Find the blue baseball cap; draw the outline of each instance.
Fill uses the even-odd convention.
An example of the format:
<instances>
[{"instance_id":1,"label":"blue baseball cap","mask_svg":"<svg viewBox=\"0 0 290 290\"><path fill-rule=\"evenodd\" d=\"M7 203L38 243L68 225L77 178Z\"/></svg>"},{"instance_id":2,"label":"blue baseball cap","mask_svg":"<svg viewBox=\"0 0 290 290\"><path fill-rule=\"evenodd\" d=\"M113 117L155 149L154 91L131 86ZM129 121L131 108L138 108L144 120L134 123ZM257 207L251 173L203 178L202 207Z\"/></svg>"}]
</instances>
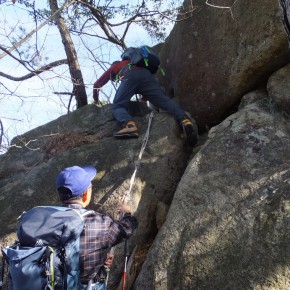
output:
<instances>
[{"instance_id":1,"label":"blue baseball cap","mask_svg":"<svg viewBox=\"0 0 290 290\"><path fill-rule=\"evenodd\" d=\"M82 194L91 186L91 182L92 180L95 176L97 172L97 171L94 167L90 166L81 167L77 166L76 166L66 168L62 171L61 171L56 180L56 185L57 189L64 187L70 190L72 194L71 193L72 197L74 197Z\"/></svg>"}]
</instances>

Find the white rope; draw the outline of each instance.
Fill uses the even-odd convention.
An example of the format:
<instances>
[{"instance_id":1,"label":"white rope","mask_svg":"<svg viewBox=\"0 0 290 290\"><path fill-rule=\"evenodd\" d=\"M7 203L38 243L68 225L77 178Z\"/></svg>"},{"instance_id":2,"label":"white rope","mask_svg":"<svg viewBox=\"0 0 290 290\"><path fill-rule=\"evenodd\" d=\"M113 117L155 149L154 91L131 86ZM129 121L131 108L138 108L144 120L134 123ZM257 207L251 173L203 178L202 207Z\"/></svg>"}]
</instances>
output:
<instances>
[{"instance_id":1,"label":"white rope","mask_svg":"<svg viewBox=\"0 0 290 290\"><path fill-rule=\"evenodd\" d=\"M141 159L146 147L147 143L149 139L150 129L154 115L155 111L151 111L150 116L149 114L148 126L145 134L143 138L142 143L141 149L139 153L137 161L135 163L135 169L130 180L129 190L124 194L121 200L122 202L126 202L127 203L130 199L130 195L134 184L137 171L140 165L140 163ZM109 273L109 268L107 268L107 272L106 285L107 285ZM115 247L112 247L110 251L110 253L114 254ZM124 213L120 213L119 218L119 220L123 217Z\"/></svg>"},{"instance_id":2,"label":"white rope","mask_svg":"<svg viewBox=\"0 0 290 290\"><path fill-rule=\"evenodd\" d=\"M129 190L125 193L121 200L126 203L129 199L130 201L130 195L134 184L137 171L140 165L140 162L142 158L142 156L145 150L147 143L149 139L150 129L154 115L154 111L151 111L150 115L149 116L148 126L145 134L142 141L142 144L137 161L135 163L135 169L132 176L130 180Z\"/></svg>"}]
</instances>

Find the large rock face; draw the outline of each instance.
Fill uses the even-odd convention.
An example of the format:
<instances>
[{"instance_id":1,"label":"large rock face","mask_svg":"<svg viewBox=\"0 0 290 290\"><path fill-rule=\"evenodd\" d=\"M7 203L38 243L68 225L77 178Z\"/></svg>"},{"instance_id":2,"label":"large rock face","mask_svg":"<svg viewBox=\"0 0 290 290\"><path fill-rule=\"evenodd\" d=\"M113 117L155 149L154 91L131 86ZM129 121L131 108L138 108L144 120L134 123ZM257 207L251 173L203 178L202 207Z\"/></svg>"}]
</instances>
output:
<instances>
[{"instance_id":1,"label":"large rock face","mask_svg":"<svg viewBox=\"0 0 290 290\"><path fill-rule=\"evenodd\" d=\"M228 290L262 289L267 290L289 290L290 261L290 173L289 168L290 156L289 85L290 75L287 37L282 24L278 1L268 0L222 1L224 5L233 5L232 12L207 6L204 1L198 0L199 8L193 18L177 24L167 42L159 47L167 74L163 81L167 87L195 117L201 130L211 126L208 136L202 136L197 147L192 150L187 147L173 118L164 112L154 115L149 140L141 161L136 163L148 122L149 111L144 108L146 114L136 116L141 132L140 140L114 140L111 133L119 128L112 115L110 105L100 109L90 105L16 138L14 147L6 154L0 157L0 192L1 238L5 241L12 238L16 227L16 218L24 210L36 205L47 204L59 204L54 184L57 173L64 167L74 165L92 165L98 167L98 175L93 182L94 194L92 208L113 214L117 200L128 191L131 177L137 165L138 171L131 196L130 203L139 221L139 227L129 244L131 254L128 265L128 289L143 290L177 290L181 289ZM118 289L123 265L122 248L121 244L116 250L116 259L110 275L109 289ZM240 100L239 109L225 119L230 107ZM285 7L290 7L290 0L281 0ZM290 12L284 11L284 24Z\"/></svg>"},{"instance_id":2,"label":"large rock face","mask_svg":"<svg viewBox=\"0 0 290 290\"><path fill-rule=\"evenodd\" d=\"M289 168L290 156L289 134L290 122L274 111L267 93L258 91L245 96L241 109L209 132L208 141L190 163L178 186L165 223L159 232L149 253L133 289L156 289L161 290L172 289L289 289L290 264L289 266L290 250L289 238L290 232L290 203L289 198L290 182L290 172Z\"/></svg>"},{"instance_id":3,"label":"large rock face","mask_svg":"<svg viewBox=\"0 0 290 290\"><path fill-rule=\"evenodd\" d=\"M17 223L16 218L24 211L34 206L41 205L57 205L59 202L55 187L56 176L64 167L76 165L92 165L98 169L98 173L93 183L94 200L89 207L114 216L119 198L129 194L129 202L139 222L139 229L131 239L130 248L142 249L152 242L159 228L164 221L176 187L184 171L188 158L192 151L181 137L179 128L174 118L166 113L155 113L152 120L148 142L144 152L140 154L150 115L148 109L143 108L144 115L135 117L140 127L141 138L128 140L115 140L112 136L113 131L120 129L113 117L110 105L99 109L92 104L76 111L18 137L13 140L14 146L4 155L0 156L0 183L1 197L0 210L1 220L0 229L2 241L9 244L15 237ZM119 280L122 269L123 247L116 248L116 257L115 270L111 272L112 288ZM129 193L130 181L135 168L138 169L131 193Z\"/></svg>"},{"instance_id":4,"label":"large rock face","mask_svg":"<svg viewBox=\"0 0 290 290\"><path fill-rule=\"evenodd\" d=\"M282 112L288 116L290 116L290 65L286 65L288 66L282 68L273 74L270 78L268 82L267 87L271 99L275 108L276 109Z\"/></svg>"},{"instance_id":5,"label":"large rock face","mask_svg":"<svg viewBox=\"0 0 290 290\"><path fill-rule=\"evenodd\" d=\"M119 129L117 122L113 118L110 105L99 109L92 104L76 111L18 137L14 141L14 146L4 155L0 156L0 180L1 200L0 207L1 223L0 227L1 237L7 239L12 235L12 239L16 229L16 218L24 211L34 206L41 205L55 205L59 203L55 187L56 176L64 167L76 165L92 165L98 169L98 173L93 183L94 200L91 207L114 215L118 200L128 193L130 180L135 168L135 164L138 160L138 169L135 182L132 190L130 203L139 221L139 230L132 240L132 245L142 245L153 239L160 224L160 203L169 208L176 187L185 168L188 157L193 149L187 147L185 140L181 138L179 129L174 118L166 113L155 113L152 122L148 143L140 161L138 157L141 148L142 140L148 127L148 113L136 118L140 126L141 138L130 140L115 140L112 136L113 131ZM161 214L164 222L166 213Z\"/></svg>"},{"instance_id":6,"label":"large rock face","mask_svg":"<svg viewBox=\"0 0 290 290\"><path fill-rule=\"evenodd\" d=\"M166 42L160 50L163 65L166 72L165 77L160 77L161 82L170 94L178 98L185 108L191 112L201 131L219 123L235 106L244 94L264 83L273 71L289 62L289 51L287 37L283 26L279 1L275 0L261 0L225 1L209 2L218 6L232 6L232 10L215 8L206 5L204 0L193 1L196 8L191 17L178 23L174 28ZM184 7L189 7L192 1L185 1Z\"/></svg>"}]
</instances>

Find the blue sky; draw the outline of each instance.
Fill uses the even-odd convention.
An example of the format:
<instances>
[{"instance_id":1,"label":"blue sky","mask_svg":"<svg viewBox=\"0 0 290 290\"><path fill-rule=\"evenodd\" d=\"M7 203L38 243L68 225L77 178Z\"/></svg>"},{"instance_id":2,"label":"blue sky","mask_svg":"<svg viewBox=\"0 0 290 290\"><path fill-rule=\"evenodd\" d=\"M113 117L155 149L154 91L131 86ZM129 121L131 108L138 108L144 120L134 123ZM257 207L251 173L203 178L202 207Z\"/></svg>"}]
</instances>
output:
<instances>
[{"instance_id":1,"label":"blue sky","mask_svg":"<svg viewBox=\"0 0 290 290\"><path fill-rule=\"evenodd\" d=\"M71 83L67 66L62 65L53 73L46 72L41 74L40 77L34 77L23 82L12 82L0 77L0 81L15 92L10 96L5 95L6 89L0 87L0 117L4 125L5 133L8 134L10 140L15 136L23 133L57 118L66 113L66 109L64 105L68 104L69 97L63 95L60 97L52 93L55 91L71 91ZM21 9L17 1L14 5L10 2L0 5L0 35L1 44L10 47L6 35L10 36L22 26L26 29L26 35L35 27L25 10ZM60 37L57 29L47 25L37 32L39 48L42 52L37 58L39 65L57 60L62 58L66 58ZM79 60L87 88L88 99L89 103L92 102L92 88L94 81L104 72L96 66L91 55L82 49L83 46L80 38L74 37L73 40L78 54ZM111 62L119 58L121 52L111 45L101 44L94 38L87 38L86 41L98 53L109 62ZM135 26L128 35L126 39L127 46L136 46L144 44L152 45L156 44L140 26ZM0 59L0 71L13 76L22 76L28 73L20 64L12 60L8 55ZM104 89L106 95L114 96L114 88L109 83ZM28 47L26 42L21 48ZM35 34L29 42L33 40L36 36ZM168 26L168 33L172 27ZM22 98L18 97L21 94Z\"/></svg>"}]
</instances>

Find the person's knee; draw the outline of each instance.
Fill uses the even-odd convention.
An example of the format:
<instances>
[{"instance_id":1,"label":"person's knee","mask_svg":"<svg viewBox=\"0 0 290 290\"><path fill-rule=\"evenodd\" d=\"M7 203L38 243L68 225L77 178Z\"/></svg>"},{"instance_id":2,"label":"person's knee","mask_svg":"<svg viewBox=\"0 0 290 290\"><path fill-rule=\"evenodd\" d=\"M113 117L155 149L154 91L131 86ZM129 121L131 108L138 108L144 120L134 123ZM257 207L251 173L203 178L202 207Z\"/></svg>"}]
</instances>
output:
<instances>
[{"instance_id":1,"label":"person's knee","mask_svg":"<svg viewBox=\"0 0 290 290\"><path fill-rule=\"evenodd\" d=\"M119 108L120 107L117 103L113 103L113 110L115 110Z\"/></svg>"}]
</instances>

